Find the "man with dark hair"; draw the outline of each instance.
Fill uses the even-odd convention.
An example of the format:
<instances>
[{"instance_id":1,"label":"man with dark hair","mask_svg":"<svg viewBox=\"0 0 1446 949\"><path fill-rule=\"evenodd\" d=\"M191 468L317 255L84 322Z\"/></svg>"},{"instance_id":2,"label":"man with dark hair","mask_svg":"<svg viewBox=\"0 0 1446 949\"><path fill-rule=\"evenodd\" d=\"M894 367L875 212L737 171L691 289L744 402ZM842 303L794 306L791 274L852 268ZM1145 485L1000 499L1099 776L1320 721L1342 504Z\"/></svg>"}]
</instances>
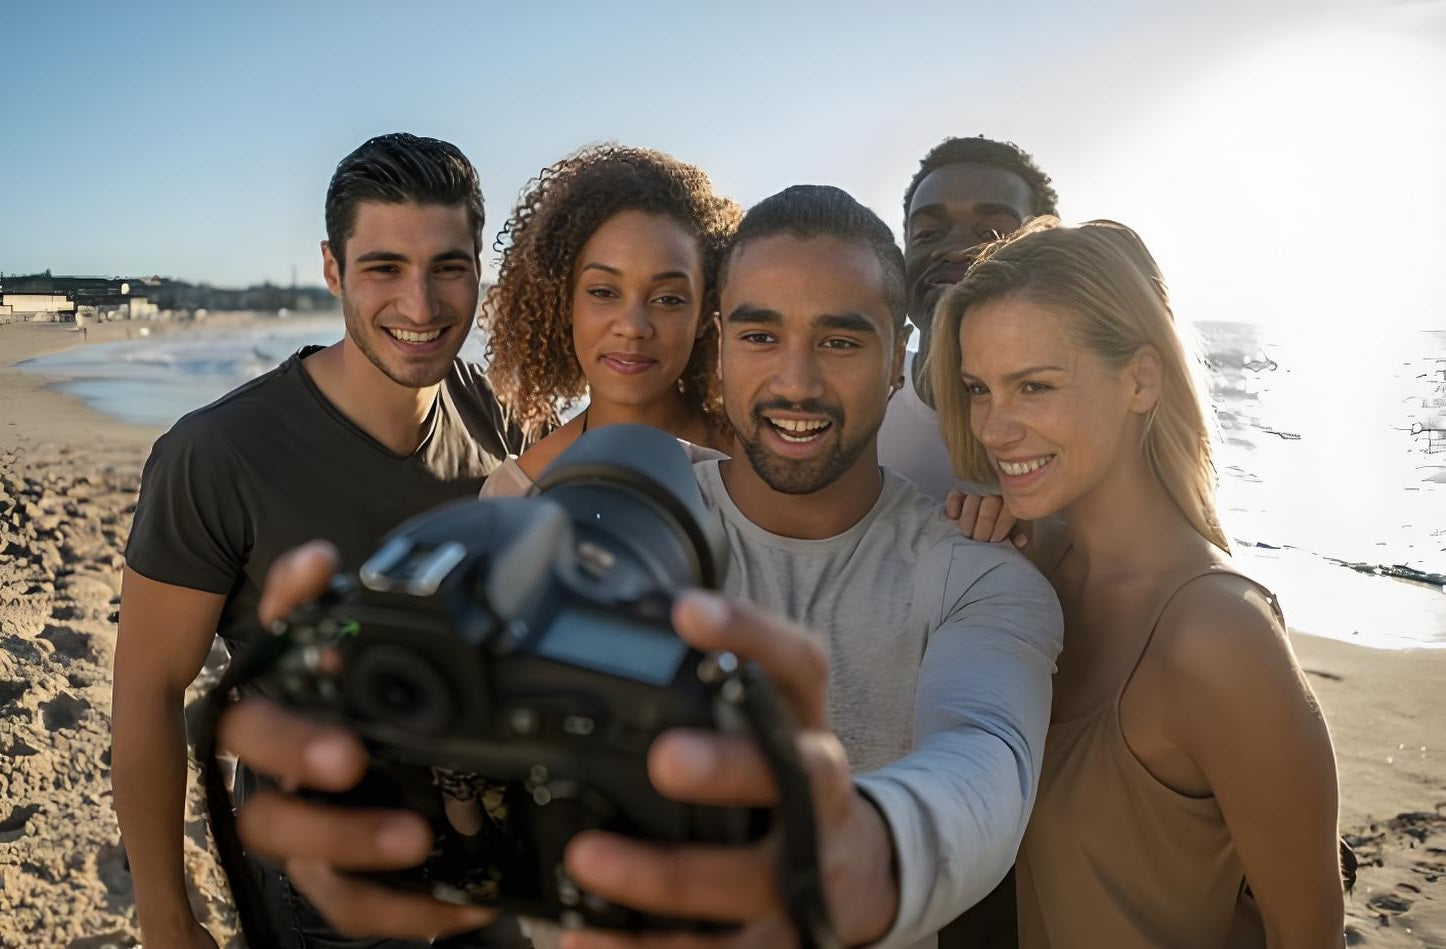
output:
<instances>
[{"instance_id":1,"label":"man with dark hair","mask_svg":"<svg viewBox=\"0 0 1446 949\"><path fill-rule=\"evenodd\" d=\"M325 278L345 313L345 337L330 347L306 347L275 369L182 418L158 440L146 465L126 556L114 677L113 776L116 808L130 862L139 922L147 946L212 948L216 943L194 916L186 894L182 855L187 775L182 700L218 635L233 649L256 635L255 618L266 571L278 553L317 535L334 541L346 566L356 568L385 532L413 514L454 498L472 496L503 457L522 448L478 369L455 358L474 320L479 294L482 198L474 168L455 146L433 139L393 133L368 141L339 163L325 199L328 238L321 246ZM257 864L278 928L295 948L346 946L293 891L285 877ZM236 784L240 795L255 789L253 777L241 771Z\"/></svg>"},{"instance_id":2,"label":"man with dark hair","mask_svg":"<svg viewBox=\"0 0 1446 949\"><path fill-rule=\"evenodd\" d=\"M879 439L880 462L911 480L926 493L942 501L949 490L959 486L938 431L938 421L922 364L930 346L933 309L945 290L961 279L979 248L1014 231L1030 217L1057 213L1057 197L1049 179L1030 155L1013 144L979 137L946 139L925 156L904 194L905 266L909 316L919 332L917 357L911 352L906 359L902 388L892 400ZM976 495L982 489L967 485Z\"/></svg>"},{"instance_id":3,"label":"man with dark hair","mask_svg":"<svg viewBox=\"0 0 1446 949\"><path fill-rule=\"evenodd\" d=\"M1033 801L1048 720L1051 676L1063 633L1060 611L1049 584L1010 547L965 540L929 498L876 462L875 437L903 360L903 259L885 224L839 189L803 185L766 199L744 216L721 285L721 363L725 408L745 457L698 462L694 470L705 499L721 518L730 542L729 600L687 594L673 616L679 634L700 649L726 648L759 663L792 704L817 810L820 861L831 914L842 944L929 945L934 932L993 887L1012 863ZM594 831L569 843L566 870L584 891L662 916L742 923L741 945L791 943L779 895L776 847L658 847ZM430 933L476 923L475 913L338 875L316 860L340 867L406 866L424 857L430 837L419 818L390 814L391 848L364 819L279 796L254 801L241 825L247 845L278 857L310 857L294 877L330 918L354 928L395 927ZM222 732L241 760L266 760L282 780L338 789L356 781L364 752L349 736L288 714L265 702L247 701L227 713ZM649 772L659 790L681 800L733 806L774 803L773 784L752 742L738 737L674 731L650 749ZM268 584L267 616L319 591L335 562L314 547L293 553ZM625 945L628 933L579 939L574 945ZM326 766L306 749L328 748Z\"/></svg>"}]
</instances>

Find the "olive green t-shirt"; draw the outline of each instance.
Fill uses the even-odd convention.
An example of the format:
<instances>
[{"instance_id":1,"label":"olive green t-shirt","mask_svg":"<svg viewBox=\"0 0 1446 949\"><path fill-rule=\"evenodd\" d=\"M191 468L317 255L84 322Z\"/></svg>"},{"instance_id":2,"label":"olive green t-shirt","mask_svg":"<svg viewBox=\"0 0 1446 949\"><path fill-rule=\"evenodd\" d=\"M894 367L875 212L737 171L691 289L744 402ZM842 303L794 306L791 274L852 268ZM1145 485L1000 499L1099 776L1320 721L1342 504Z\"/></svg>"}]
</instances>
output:
<instances>
[{"instance_id":1,"label":"olive green t-shirt","mask_svg":"<svg viewBox=\"0 0 1446 949\"><path fill-rule=\"evenodd\" d=\"M438 392L421 445L408 456L396 455L354 424L323 396L301 363L321 347L307 347L267 373L180 419L154 446L144 470L125 560L132 569L153 580L227 596L217 631L234 650L256 626L256 610L267 569L278 555L306 541L323 538L337 545L344 570L355 571L375 549L381 536L413 515L453 499L476 496L485 479L507 455L523 449L521 431L508 424L479 367L458 360Z\"/></svg>"}]
</instances>

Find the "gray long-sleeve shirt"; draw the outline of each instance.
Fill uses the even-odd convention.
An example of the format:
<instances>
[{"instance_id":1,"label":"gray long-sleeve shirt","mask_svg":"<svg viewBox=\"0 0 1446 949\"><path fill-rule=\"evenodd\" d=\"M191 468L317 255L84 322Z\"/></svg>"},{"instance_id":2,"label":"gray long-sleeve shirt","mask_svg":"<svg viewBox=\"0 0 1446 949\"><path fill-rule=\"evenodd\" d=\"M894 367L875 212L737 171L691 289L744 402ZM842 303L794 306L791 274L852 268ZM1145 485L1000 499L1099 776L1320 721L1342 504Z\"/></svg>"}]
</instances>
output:
<instances>
[{"instance_id":1,"label":"gray long-sleeve shirt","mask_svg":"<svg viewBox=\"0 0 1446 949\"><path fill-rule=\"evenodd\" d=\"M723 518L733 554L726 590L795 620L823 636L829 659L828 706L830 724L845 746L859 788L877 804L891 831L898 861L901 904L884 946L931 945L932 934L995 887L1014 860L1034 799L1049 717L1052 672L1062 645L1062 617L1054 592L1042 576L1008 544L981 544L963 538L935 501L887 470L881 497L863 519L839 536L807 541L770 534L747 519L729 497L716 460L694 465L705 499Z\"/></svg>"}]
</instances>

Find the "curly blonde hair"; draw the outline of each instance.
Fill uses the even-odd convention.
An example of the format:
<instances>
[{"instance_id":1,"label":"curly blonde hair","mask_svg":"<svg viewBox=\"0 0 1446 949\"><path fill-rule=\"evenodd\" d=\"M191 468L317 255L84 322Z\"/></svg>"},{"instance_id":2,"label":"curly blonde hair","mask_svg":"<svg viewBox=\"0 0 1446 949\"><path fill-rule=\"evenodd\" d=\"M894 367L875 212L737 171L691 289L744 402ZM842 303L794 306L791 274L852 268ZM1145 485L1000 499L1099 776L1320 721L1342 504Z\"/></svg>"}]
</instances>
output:
<instances>
[{"instance_id":1,"label":"curly blonde hair","mask_svg":"<svg viewBox=\"0 0 1446 949\"><path fill-rule=\"evenodd\" d=\"M525 187L512 214L496 240L495 249L502 252L497 283L487 291L478 322L488 333L489 379L499 399L532 440L559 423L559 401L564 409L587 392L587 381L574 350L571 333L571 303L574 265L585 244L602 224L622 211L639 211L672 217L697 238L704 281L701 318L707 322L679 382L681 394L716 428L724 419L715 371L718 340L711 318L718 308L717 274L720 261L742 214L738 204L715 193L705 172L656 150L605 143L584 148L546 168Z\"/></svg>"}]
</instances>

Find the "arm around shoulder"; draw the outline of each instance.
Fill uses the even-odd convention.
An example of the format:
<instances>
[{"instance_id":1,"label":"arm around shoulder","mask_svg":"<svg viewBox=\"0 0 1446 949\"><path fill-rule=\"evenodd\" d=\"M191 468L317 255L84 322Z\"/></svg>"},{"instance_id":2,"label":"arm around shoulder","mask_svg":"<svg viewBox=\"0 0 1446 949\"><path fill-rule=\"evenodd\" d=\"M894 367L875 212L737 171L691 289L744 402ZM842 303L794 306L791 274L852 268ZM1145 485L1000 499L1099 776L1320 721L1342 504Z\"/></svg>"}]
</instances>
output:
<instances>
[{"instance_id":1,"label":"arm around shoulder","mask_svg":"<svg viewBox=\"0 0 1446 949\"><path fill-rule=\"evenodd\" d=\"M989 892L1001 880L1015 859L1035 796L1049 721L1052 676L1062 644L1063 624L1057 598L1046 580L1012 548L969 544L956 550L940 625L930 634L919 672L915 708L915 750L898 761L857 779L857 784L877 805L891 830L898 864L901 905L887 944L905 944L936 931Z\"/></svg>"},{"instance_id":2,"label":"arm around shoulder","mask_svg":"<svg viewBox=\"0 0 1446 949\"><path fill-rule=\"evenodd\" d=\"M1343 929L1343 903L1338 856L1338 794L1334 755L1324 719L1265 593L1238 577L1223 574L1188 586L1164 615L1157 635L1167 633L1164 653L1170 694L1176 697L1165 717L1168 736L1199 766L1219 804L1264 921L1270 947L1340 946Z\"/></svg>"}]
</instances>

